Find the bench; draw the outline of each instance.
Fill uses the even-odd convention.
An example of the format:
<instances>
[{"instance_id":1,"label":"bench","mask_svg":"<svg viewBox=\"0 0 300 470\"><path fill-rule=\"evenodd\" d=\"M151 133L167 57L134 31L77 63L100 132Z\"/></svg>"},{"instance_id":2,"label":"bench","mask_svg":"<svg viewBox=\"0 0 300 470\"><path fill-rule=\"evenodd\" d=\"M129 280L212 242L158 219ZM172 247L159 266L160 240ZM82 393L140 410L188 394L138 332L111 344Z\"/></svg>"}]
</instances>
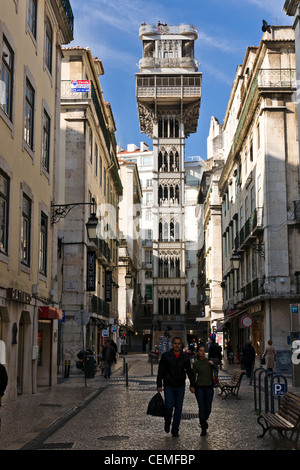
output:
<instances>
[{"instance_id":1,"label":"bench","mask_svg":"<svg viewBox=\"0 0 300 470\"><path fill-rule=\"evenodd\" d=\"M298 449L298 442L300 430L300 397L288 391L284 396L282 400L277 413L273 414L269 412L265 413L261 413L257 419L257 422L263 427L263 433L256 437L261 438L263 437L268 430L271 436L272 430L276 430L279 438L285 439L293 444L296 450Z\"/></svg>"},{"instance_id":2,"label":"bench","mask_svg":"<svg viewBox=\"0 0 300 470\"><path fill-rule=\"evenodd\" d=\"M237 399L241 383L242 378L246 371L238 369L235 369L233 374L231 377L230 381L219 381L217 386L221 389L221 393L219 395L225 394L224 398L222 399L227 398L228 395L235 395Z\"/></svg>"}]
</instances>

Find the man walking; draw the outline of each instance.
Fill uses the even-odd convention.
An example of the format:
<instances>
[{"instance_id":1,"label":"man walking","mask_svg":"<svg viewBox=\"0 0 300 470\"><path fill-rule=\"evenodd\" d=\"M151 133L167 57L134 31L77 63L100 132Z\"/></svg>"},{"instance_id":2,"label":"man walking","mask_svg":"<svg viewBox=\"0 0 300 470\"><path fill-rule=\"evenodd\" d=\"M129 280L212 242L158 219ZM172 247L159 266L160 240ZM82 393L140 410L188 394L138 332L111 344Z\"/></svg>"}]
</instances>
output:
<instances>
[{"instance_id":1,"label":"man walking","mask_svg":"<svg viewBox=\"0 0 300 470\"><path fill-rule=\"evenodd\" d=\"M104 378L110 378L111 372L111 367L116 357L114 348L111 345L110 341L108 340L107 340L104 347L103 348L102 353L102 357L104 361Z\"/></svg>"},{"instance_id":2,"label":"man walking","mask_svg":"<svg viewBox=\"0 0 300 470\"><path fill-rule=\"evenodd\" d=\"M172 424L171 432L174 437L178 437L179 428L185 391L185 385L186 375L188 376L190 383L190 389L193 394L195 390L194 383L194 376L192 370L189 356L182 352L182 340L178 337L174 337L172 341L172 349L163 354L159 363L157 378L157 391L162 392L162 385L164 385L165 409L165 431L168 433ZM174 410L173 423L172 420L173 408Z\"/></svg>"}]
</instances>

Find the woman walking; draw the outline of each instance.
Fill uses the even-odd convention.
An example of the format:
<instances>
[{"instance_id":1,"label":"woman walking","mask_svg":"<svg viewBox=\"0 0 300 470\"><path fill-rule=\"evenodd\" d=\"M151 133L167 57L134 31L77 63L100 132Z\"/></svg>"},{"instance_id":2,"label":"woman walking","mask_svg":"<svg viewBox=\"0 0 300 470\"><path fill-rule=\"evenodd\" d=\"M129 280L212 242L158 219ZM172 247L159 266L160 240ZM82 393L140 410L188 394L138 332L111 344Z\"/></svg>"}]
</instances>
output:
<instances>
[{"instance_id":1,"label":"woman walking","mask_svg":"<svg viewBox=\"0 0 300 470\"><path fill-rule=\"evenodd\" d=\"M213 381L213 369L217 375L218 367L213 362L205 357L205 347L200 345L197 351L198 355L198 359L193 363L193 370L195 378L195 394L197 401L199 409L199 417L201 429L201 436L205 436L208 426L207 421L210 415L212 406L212 402L214 394Z\"/></svg>"},{"instance_id":2,"label":"woman walking","mask_svg":"<svg viewBox=\"0 0 300 470\"><path fill-rule=\"evenodd\" d=\"M274 363L276 359L276 353L275 348L271 345L273 344L272 340L268 340L268 346L266 346L263 356L265 359L265 363L266 367L269 371L273 371L274 365Z\"/></svg>"}]
</instances>

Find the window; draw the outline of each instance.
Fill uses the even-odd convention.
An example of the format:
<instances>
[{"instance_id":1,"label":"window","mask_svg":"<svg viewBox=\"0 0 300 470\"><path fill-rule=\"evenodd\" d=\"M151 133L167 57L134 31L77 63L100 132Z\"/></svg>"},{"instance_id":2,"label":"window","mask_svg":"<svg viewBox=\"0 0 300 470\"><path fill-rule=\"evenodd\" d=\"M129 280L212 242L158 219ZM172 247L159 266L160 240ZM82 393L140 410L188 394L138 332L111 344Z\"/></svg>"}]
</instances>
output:
<instances>
[{"instance_id":1,"label":"window","mask_svg":"<svg viewBox=\"0 0 300 470\"><path fill-rule=\"evenodd\" d=\"M93 145L93 136L91 128L89 128L89 158L91 164L92 162Z\"/></svg>"},{"instance_id":2,"label":"window","mask_svg":"<svg viewBox=\"0 0 300 470\"><path fill-rule=\"evenodd\" d=\"M50 73L52 73L52 52L53 34L52 27L49 19L47 16L45 27L45 51L44 60L47 67Z\"/></svg>"},{"instance_id":3,"label":"window","mask_svg":"<svg viewBox=\"0 0 300 470\"><path fill-rule=\"evenodd\" d=\"M30 83L28 79L26 81L25 110L24 129L24 139L28 146L33 150L33 140L34 120L34 100L35 96L34 94L34 90Z\"/></svg>"},{"instance_id":4,"label":"window","mask_svg":"<svg viewBox=\"0 0 300 470\"><path fill-rule=\"evenodd\" d=\"M2 63L1 79L0 88L0 105L3 110L10 120L12 122L12 109L13 93L13 74L14 60L14 56L13 52L8 43L5 37L3 37Z\"/></svg>"},{"instance_id":5,"label":"window","mask_svg":"<svg viewBox=\"0 0 300 470\"><path fill-rule=\"evenodd\" d=\"M10 182L8 176L0 171L0 251L7 253L8 251L8 222L9 200L9 184Z\"/></svg>"},{"instance_id":6,"label":"window","mask_svg":"<svg viewBox=\"0 0 300 470\"><path fill-rule=\"evenodd\" d=\"M43 122L43 126L42 147L42 165L44 169L48 172L49 172L49 166L50 146L50 119L46 111L44 111Z\"/></svg>"},{"instance_id":7,"label":"window","mask_svg":"<svg viewBox=\"0 0 300 470\"><path fill-rule=\"evenodd\" d=\"M102 188L102 158L103 157L99 156L99 183Z\"/></svg>"},{"instance_id":8,"label":"window","mask_svg":"<svg viewBox=\"0 0 300 470\"><path fill-rule=\"evenodd\" d=\"M39 263L39 269L42 274L46 275L47 273L47 251L48 229L48 218L42 211L41 213L41 223L40 232Z\"/></svg>"},{"instance_id":9,"label":"window","mask_svg":"<svg viewBox=\"0 0 300 470\"><path fill-rule=\"evenodd\" d=\"M32 34L33 34L34 38L36 38L36 33L37 13L37 0L28 0L27 13L27 23Z\"/></svg>"},{"instance_id":10,"label":"window","mask_svg":"<svg viewBox=\"0 0 300 470\"><path fill-rule=\"evenodd\" d=\"M21 261L28 266L30 266L30 249L31 227L31 200L23 193L22 215L21 234L21 251L22 249L21 257Z\"/></svg>"},{"instance_id":11,"label":"window","mask_svg":"<svg viewBox=\"0 0 300 470\"><path fill-rule=\"evenodd\" d=\"M146 186L147 188L151 188L152 186L152 179L147 179L146 182Z\"/></svg>"},{"instance_id":12,"label":"window","mask_svg":"<svg viewBox=\"0 0 300 470\"><path fill-rule=\"evenodd\" d=\"M95 169L95 174L97 177L98 171L98 147L96 143L95 146L95 160L94 164L95 166L94 171Z\"/></svg>"}]
</instances>

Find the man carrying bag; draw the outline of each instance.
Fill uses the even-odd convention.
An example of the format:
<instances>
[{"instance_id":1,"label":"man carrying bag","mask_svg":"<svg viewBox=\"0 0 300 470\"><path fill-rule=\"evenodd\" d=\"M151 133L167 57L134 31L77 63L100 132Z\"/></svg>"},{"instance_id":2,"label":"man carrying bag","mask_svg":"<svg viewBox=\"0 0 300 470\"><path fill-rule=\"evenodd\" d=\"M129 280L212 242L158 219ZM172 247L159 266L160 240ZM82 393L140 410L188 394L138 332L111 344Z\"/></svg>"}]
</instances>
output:
<instances>
[{"instance_id":1,"label":"man carrying bag","mask_svg":"<svg viewBox=\"0 0 300 470\"><path fill-rule=\"evenodd\" d=\"M172 427L171 432L174 437L178 437L179 428L185 391L185 385L186 375L188 376L190 383L190 389L193 394L194 390L194 379L189 356L182 352L182 340L178 337L174 337L172 341L172 349L163 354L159 363L157 378L157 390L160 394L162 390L162 385L164 385L165 409L165 432L169 433L172 421ZM172 420L173 408L174 409L173 423Z\"/></svg>"}]
</instances>

